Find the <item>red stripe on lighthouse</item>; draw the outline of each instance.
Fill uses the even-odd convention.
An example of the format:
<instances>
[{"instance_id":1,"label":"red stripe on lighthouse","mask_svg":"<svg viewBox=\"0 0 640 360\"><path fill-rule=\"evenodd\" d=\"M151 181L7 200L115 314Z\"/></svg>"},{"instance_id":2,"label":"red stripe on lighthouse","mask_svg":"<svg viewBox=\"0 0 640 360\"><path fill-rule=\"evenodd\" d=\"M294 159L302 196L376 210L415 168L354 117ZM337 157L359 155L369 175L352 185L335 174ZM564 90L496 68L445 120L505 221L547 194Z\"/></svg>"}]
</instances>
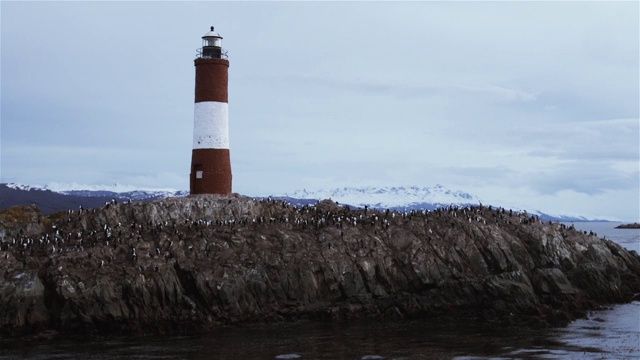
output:
<instances>
[{"instance_id":1,"label":"red stripe on lighthouse","mask_svg":"<svg viewBox=\"0 0 640 360\"><path fill-rule=\"evenodd\" d=\"M195 59L196 74L195 93L195 102L214 101L228 103L228 75L229 61L224 59Z\"/></svg>"},{"instance_id":2,"label":"red stripe on lighthouse","mask_svg":"<svg viewBox=\"0 0 640 360\"><path fill-rule=\"evenodd\" d=\"M192 152L192 166L190 194L230 194L232 191L232 179L229 149L194 149Z\"/></svg>"}]
</instances>

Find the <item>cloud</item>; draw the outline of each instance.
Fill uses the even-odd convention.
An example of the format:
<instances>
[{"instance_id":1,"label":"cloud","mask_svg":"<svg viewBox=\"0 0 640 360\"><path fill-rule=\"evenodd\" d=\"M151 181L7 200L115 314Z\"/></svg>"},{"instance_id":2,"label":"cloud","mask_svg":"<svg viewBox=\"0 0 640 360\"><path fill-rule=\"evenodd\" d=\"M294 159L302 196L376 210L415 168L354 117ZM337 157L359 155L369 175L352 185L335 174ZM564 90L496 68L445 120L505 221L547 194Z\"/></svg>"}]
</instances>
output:
<instances>
[{"instance_id":1,"label":"cloud","mask_svg":"<svg viewBox=\"0 0 640 360\"><path fill-rule=\"evenodd\" d=\"M636 162L640 159L639 119L614 119L534 125L524 127L520 126L512 128L509 132L514 142L528 149L528 156L548 158L569 161L582 161L598 164L607 161L616 162L627 161Z\"/></svg>"},{"instance_id":2,"label":"cloud","mask_svg":"<svg viewBox=\"0 0 640 360\"><path fill-rule=\"evenodd\" d=\"M531 92L506 86L491 84L464 85L432 83L416 83L393 81L383 82L370 79L340 79L307 75L289 77L289 81L305 88L313 87L324 88L324 91L344 91L359 94L366 94L392 97L402 99L410 99L441 96L459 100L466 98L473 98L486 101L505 102L528 102L537 100L537 95Z\"/></svg>"},{"instance_id":3,"label":"cloud","mask_svg":"<svg viewBox=\"0 0 640 360\"><path fill-rule=\"evenodd\" d=\"M467 91L473 94L477 94L482 95L494 100L505 102L529 102L537 100L537 95L533 93L517 89L494 85L488 85L486 86L470 87L466 86L460 87L459 90Z\"/></svg>"},{"instance_id":4,"label":"cloud","mask_svg":"<svg viewBox=\"0 0 640 360\"><path fill-rule=\"evenodd\" d=\"M597 195L614 190L624 190L637 189L640 176L640 172L626 172L617 170L610 166L595 164L570 162L562 165L558 165L547 169L524 174L526 181L532 189L542 194L556 194L561 191L568 190L589 195Z\"/></svg>"}]
</instances>

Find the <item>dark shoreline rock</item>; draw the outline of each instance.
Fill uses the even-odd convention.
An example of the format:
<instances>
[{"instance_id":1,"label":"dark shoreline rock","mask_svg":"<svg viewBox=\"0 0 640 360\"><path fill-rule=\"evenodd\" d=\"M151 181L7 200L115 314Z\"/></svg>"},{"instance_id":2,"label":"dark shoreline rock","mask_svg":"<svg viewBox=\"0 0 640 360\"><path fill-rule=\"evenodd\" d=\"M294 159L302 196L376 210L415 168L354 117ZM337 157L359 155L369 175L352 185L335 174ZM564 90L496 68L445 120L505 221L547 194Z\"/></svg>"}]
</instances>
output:
<instances>
[{"instance_id":1,"label":"dark shoreline rock","mask_svg":"<svg viewBox=\"0 0 640 360\"><path fill-rule=\"evenodd\" d=\"M615 228L620 229L640 229L640 223L630 223L628 224L621 224L615 227Z\"/></svg>"},{"instance_id":2,"label":"dark shoreline rock","mask_svg":"<svg viewBox=\"0 0 640 360\"><path fill-rule=\"evenodd\" d=\"M199 332L230 324L305 319L334 321L361 318L410 318L489 321L544 326L561 325L605 304L629 302L640 290L640 257L612 242L558 223L543 223L536 217L488 207L452 208L429 212L384 212L372 210L351 210L327 200L301 209L273 200L256 201L236 194L229 196L197 196L127 204L110 203L99 209L63 212L44 217L33 207L14 208L0 212L0 332L2 336L26 336L46 332L77 333L90 335L127 334L139 335Z\"/></svg>"}]
</instances>

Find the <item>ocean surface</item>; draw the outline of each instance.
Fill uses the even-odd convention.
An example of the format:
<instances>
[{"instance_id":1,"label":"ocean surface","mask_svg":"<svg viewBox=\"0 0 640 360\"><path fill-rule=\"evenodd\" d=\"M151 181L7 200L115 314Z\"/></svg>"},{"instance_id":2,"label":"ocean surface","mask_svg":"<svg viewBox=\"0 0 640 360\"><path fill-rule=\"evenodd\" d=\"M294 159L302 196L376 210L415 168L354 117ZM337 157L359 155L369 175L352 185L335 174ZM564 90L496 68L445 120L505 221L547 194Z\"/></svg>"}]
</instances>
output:
<instances>
[{"instance_id":1,"label":"ocean surface","mask_svg":"<svg viewBox=\"0 0 640 360\"><path fill-rule=\"evenodd\" d=\"M248 359L355 359L362 360L385 359L620 359L640 359L640 301L627 304L615 305L605 310L591 312L587 319L580 319L563 328L537 329L470 323L465 325L422 321L362 321L333 323L323 322L304 322L230 327L206 334L194 336L163 336L139 338L102 338L87 340L71 337L46 341L0 340L0 360L13 359ZM640 229L615 229L619 222L577 222L573 225L579 230L592 231L629 249L640 252Z\"/></svg>"}]
</instances>

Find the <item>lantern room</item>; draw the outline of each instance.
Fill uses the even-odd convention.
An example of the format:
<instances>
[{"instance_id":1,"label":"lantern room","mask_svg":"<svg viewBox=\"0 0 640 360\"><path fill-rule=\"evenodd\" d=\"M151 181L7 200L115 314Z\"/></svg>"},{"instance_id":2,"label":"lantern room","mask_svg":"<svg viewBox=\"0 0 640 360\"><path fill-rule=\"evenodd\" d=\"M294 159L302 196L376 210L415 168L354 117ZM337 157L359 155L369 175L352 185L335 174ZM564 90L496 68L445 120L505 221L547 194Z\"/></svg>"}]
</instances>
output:
<instances>
[{"instance_id":1,"label":"lantern room","mask_svg":"<svg viewBox=\"0 0 640 360\"><path fill-rule=\"evenodd\" d=\"M210 31L205 34L202 38L203 42L202 47L198 52L198 58L204 58L221 59L226 58L226 54L224 54L222 50L221 43L222 38L219 34L214 31L214 27L212 25Z\"/></svg>"}]
</instances>

